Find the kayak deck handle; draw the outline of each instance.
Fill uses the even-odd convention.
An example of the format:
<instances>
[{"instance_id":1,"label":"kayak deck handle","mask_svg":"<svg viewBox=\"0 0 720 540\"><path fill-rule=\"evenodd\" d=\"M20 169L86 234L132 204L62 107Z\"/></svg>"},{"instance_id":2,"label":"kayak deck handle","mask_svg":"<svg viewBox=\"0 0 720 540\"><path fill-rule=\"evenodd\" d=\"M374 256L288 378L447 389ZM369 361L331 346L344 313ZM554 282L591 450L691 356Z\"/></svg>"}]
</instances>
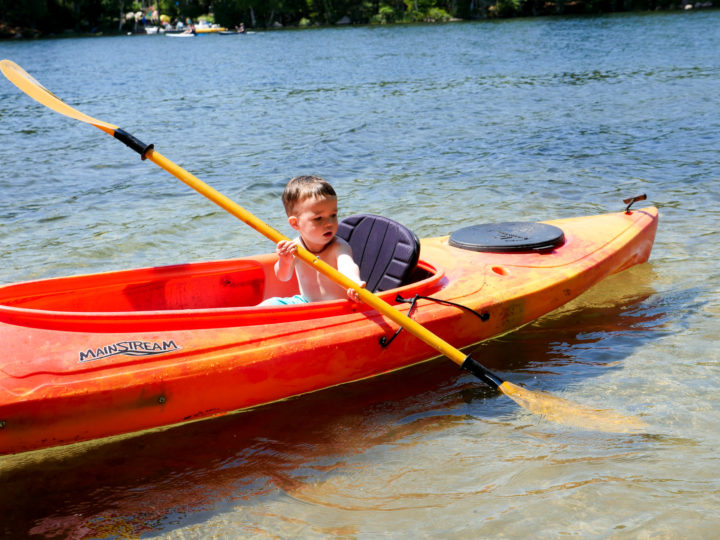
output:
<instances>
[{"instance_id":1,"label":"kayak deck handle","mask_svg":"<svg viewBox=\"0 0 720 540\"><path fill-rule=\"evenodd\" d=\"M636 202L642 201L647 199L647 195L646 194L642 194L640 195L628 198L623 200L623 203L627 205L625 209L625 214L631 214L630 210L632 205Z\"/></svg>"}]
</instances>

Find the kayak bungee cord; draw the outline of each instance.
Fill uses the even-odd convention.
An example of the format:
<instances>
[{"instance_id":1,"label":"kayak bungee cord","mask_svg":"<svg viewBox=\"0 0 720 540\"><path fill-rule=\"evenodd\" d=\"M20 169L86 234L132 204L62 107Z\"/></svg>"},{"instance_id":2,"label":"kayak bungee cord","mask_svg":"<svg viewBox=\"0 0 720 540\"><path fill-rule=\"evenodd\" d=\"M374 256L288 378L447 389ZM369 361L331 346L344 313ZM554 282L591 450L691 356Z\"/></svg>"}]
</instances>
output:
<instances>
[{"instance_id":1,"label":"kayak bungee cord","mask_svg":"<svg viewBox=\"0 0 720 540\"><path fill-rule=\"evenodd\" d=\"M432 297L416 294L410 298L404 298L402 295L398 294L395 299L396 302L401 303L409 303L410 307L406 315L409 318L415 311L417 307L417 301L423 299L445 305L457 307L467 311L478 317L481 321L486 322L490 317L489 313L485 312L481 314L475 310L464 305L458 303ZM388 347L400 333L403 327L401 327L389 338L386 336L382 336L379 341L379 344L384 348Z\"/></svg>"},{"instance_id":2,"label":"kayak bungee cord","mask_svg":"<svg viewBox=\"0 0 720 540\"><path fill-rule=\"evenodd\" d=\"M647 425L639 419L623 415L609 410L591 408L542 392L529 390L504 380L490 371L469 355L465 354L402 313L368 290L361 287L300 245L296 253L300 259L346 289L351 288L357 292L360 300L391 320L490 386L505 394L527 410L553 421L586 429L614 432L635 432L643 430ZM157 152L152 144L148 145L116 126L93 118L69 106L49 91L17 64L9 60L1 60L0 69L6 77L22 91L43 105L61 114L94 126L118 139L139 154L143 160L150 160L180 180L275 243L288 238L234 202Z\"/></svg>"}]
</instances>

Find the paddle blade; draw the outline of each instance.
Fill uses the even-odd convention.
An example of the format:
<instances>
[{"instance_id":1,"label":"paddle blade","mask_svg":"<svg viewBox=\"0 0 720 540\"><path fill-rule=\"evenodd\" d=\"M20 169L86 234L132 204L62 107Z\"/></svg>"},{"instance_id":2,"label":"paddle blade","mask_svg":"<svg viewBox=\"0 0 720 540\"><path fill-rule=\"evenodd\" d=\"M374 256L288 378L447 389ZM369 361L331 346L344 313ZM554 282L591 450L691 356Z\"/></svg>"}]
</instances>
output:
<instances>
[{"instance_id":1,"label":"paddle blade","mask_svg":"<svg viewBox=\"0 0 720 540\"><path fill-rule=\"evenodd\" d=\"M529 390L505 381L497 388L524 408L547 419L561 424L589 430L617 433L635 433L644 432L648 425L638 418L623 415L610 410L589 408L565 399L542 392Z\"/></svg>"},{"instance_id":2,"label":"paddle blade","mask_svg":"<svg viewBox=\"0 0 720 540\"><path fill-rule=\"evenodd\" d=\"M0 62L0 69L5 76L23 92L43 105L59 113L69 117L92 125L113 136L118 127L93 118L69 106L49 91L17 64L9 60L5 59Z\"/></svg>"}]
</instances>

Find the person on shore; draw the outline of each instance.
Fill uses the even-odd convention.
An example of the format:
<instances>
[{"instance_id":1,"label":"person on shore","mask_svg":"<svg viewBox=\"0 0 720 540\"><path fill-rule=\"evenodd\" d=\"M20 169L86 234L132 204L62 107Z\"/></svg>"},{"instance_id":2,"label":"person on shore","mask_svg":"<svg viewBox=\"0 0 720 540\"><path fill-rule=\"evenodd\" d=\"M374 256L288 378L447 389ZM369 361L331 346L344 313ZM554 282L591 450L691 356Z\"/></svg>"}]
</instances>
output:
<instances>
[{"instance_id":1,"label":"person on shore","mask_svg":"<svg viewBox=\"0 0 720 540\"><path fill-rule=\"evenodd\" d=\"M282 195L282 199L290 226L300 234L293 240L281 240L276 247L278 259L274 267L276 277L281 281L289 281L295 273L301 293L289 298L275 297L264 300L260 305L286 305L339 299L347 297L356 302L360 301L357 292L351 288L346 290L307 264L298 264L295 256L298 246L302 246L316 256L361 286L366 286L359 276L359 269L352 256L352 249L346 241L336 236L338 228L336 192L327 181L317 176L298 176L289 181Z\"/></svg>"}]
</instances>

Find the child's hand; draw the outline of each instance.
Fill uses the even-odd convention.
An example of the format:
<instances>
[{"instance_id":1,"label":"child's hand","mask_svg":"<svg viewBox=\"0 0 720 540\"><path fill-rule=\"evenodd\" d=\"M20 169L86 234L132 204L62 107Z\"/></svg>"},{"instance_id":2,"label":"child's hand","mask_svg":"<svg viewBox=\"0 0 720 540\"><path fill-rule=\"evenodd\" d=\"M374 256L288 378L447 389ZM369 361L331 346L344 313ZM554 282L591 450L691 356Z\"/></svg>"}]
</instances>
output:
<instances>
[{"instance_id":1,"label":"child's hand","mask_svg":"<svg viewBox=\"0 0 720 540\"><path fill-rule=\"evenodd\" d=\"M287 260L287 258L294 256L297 250L297 246L294 242L286 240L281 240L276 247L276 252L280 258Z\"/></svg>"},{"instance_id":2,"label":"child's hand","mask_svg":"<svg viewBox=\"0 0 720 540\"><path fill-rule=\"evenodd\" d=\"M291 279L294 273L294 269L295 263L294 256L297 250L297 246L294 242L286 240L280 240L276 246L276 252L278 256L278 259L274 266L275 274L280 281L287 281Z\"/></svg>"},{"instance_id":3,"label":"child's hand","mask_svg":"<svg viewBox=\"0 0 720 540\"><path fill-rule=\"evenodd\" d=\"M356 290L352 288L348 288L347 293L348 298L354 302L358 303L361 302L360 298ZM362 289L366 286L366 282L362 281L364 282L359 283L359 285Z\"/></svg>"}]
</instances>

